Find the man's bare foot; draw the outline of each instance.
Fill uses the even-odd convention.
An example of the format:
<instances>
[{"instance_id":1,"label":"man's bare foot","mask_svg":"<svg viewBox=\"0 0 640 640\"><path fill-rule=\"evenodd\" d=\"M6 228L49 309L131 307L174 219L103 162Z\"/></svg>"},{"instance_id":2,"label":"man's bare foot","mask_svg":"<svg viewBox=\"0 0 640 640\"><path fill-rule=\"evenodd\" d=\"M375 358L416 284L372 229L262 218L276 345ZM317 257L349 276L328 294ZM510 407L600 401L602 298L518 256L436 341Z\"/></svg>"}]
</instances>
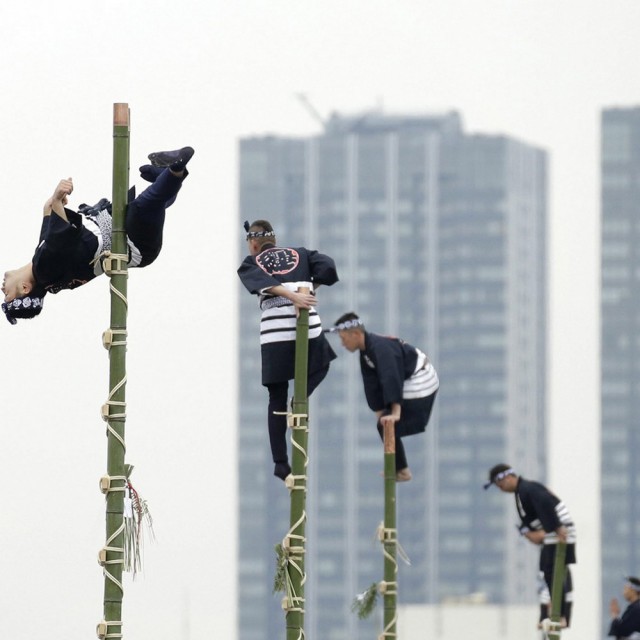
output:
<instances>
[{"instance_id":1,"label":"man's bare foot","mask_svg":"<svg viewBox=\"0 0 640 640\"><path fill-rule=\"evenodd\" d=\"M409 468L407 467L396 472L396 481L399 482L403 482L410 481L412 478L412 474Z\"/></svg>"}]
</instances>

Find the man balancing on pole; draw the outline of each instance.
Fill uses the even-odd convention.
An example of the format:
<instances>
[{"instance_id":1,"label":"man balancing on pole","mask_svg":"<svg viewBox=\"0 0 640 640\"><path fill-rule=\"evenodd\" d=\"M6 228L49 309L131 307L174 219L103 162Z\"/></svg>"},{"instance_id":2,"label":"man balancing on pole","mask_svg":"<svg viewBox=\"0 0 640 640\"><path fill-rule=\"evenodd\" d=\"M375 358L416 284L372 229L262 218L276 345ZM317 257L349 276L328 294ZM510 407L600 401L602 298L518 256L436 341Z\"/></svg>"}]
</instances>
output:
<instances>
[{"instance_id":1,"label":"man balancing on pole","mask_svg":"<svg viewBox=\"0 0 640 640\"><path fill-rule=\"evenodd\" d=\"M320 319L315 309L316 300L315 291L320 284L333 285L338 279L335 263L329 256L303 247L290 248L278 246L273 226L267 220L257 220L250 225L245 221L246 237L249 253L238 269L238 275L249 293L259 295L261 311L260 336L262 367L262 384L267 387L269 395L268 412L268 428L274 467L274 475L283 480L292 472L288 460L286 437L287 424L285 415L288 396L288 381L294 379L295 361L296 320L299 309L309 309L308 377L307 392L309 397L327 374L330 362L336 355L323 334ZM309 288L309 293L298 292L298 288Z\"/></svg>"},{"instance_id":2,"label":"man balancing on pole","mask_svg":"<svg viewBox=\"0 0 640 640\"><path fill-rule=\"evenodd\" d=\"M483 487L488 490L494 483L502 492L515 494L515 503L521 522L518 528L521 534L532 543L540 546L539 570L544 574L544 579L550 594L552 593L553 574L557 545L560 541L566 543L566 552L565 565L576 564L576 529L568 510L564 503L541 483L524 479L508 464L500 463L490 469L488 481ZM570 623L572 602L567 600L566 595L572 591L572 582L570 569L566 566L561 612L561 625L568 627Z\"/></svg>"},{"instance_id":3,"label":"man balancing on pole","mask_svg":"<svg viewBox=\"0 0 640 640\"><path fill-rule=\"evenodd\" d=\"M341 316L330 330L339 334L343 346L350 352L359 351L362 377L366 399L370 409L376 413L378 434L383 438L385 422L395 425L396 445L396 481L409 481L412 477L407 460L402 437L424 432L428 423L439 386L438 376L428 357L419 349L397 338L367 332L360 318L352 311Z\"/></svg>"},{"instance_id":4,"label":"man balancing on pole","mask_svg":"<svg viewBox=\"0 0 640 640\"><path fill-rule=\"evenodd\" d=\"M73 189L72 178L61 180L44 206L43 219L38 245L30 262L20 268L5 272L2 287L4 298L2 309L11 324L16 324L17 320L36 317L42 311L44 298L47 293L57 293L64 289L74 289L103 273L101 256L111 249L111 203L105 198L93 206L80 205L78 212L65 208ZM190 146L179 150L153 153L149 155L150 164L140 167L141 176L152 184L126 206L125 227L128 238L128 267L145 267L156 259L161 250L166 209L174 202L188 172L186 166L195 152Z\"/></svg>"}]
</instances>

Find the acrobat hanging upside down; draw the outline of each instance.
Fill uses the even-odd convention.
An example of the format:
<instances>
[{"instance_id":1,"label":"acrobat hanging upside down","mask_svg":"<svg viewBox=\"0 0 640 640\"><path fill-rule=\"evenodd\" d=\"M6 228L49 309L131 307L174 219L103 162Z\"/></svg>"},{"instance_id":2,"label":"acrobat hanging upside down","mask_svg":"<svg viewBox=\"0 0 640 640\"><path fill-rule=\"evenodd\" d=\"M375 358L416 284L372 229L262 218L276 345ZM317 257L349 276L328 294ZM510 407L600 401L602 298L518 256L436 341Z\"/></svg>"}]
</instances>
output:
<instances>
[{"instance_id":1,"label":"acrobat hanging upside down","mask_svg":"<svg viewBox=\"0 0 640 640\"><path fill-rule=\"evenodd\" d=\"M73 191L72 178L60 180L51 197L45 202L39 243L30 262L20 268L5 272L2 287L4 298L2 309L11 324L16 324L18 319L33 318L41 313L45 294L79 287L103 273L101 256L111 248L111 203L105 198L93 206L81 205L77 212L67 208L68 198ZM152 184L126 206L125 227L128 238L128 267L146 267L157 258L161 250L166 209L174 202L188 172L186 166L195 152L190 146L178 150L153 153L149 155L150 164L140 167L141 176Z\"/></svg>"}]
</instances>

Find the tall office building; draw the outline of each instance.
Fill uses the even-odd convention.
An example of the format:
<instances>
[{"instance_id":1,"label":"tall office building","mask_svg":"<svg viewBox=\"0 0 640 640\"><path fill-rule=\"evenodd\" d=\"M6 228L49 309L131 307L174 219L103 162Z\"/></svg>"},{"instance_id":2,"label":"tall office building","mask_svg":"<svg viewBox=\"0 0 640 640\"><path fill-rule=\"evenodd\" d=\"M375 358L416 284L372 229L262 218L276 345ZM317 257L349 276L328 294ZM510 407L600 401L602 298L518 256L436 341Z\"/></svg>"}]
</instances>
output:
<instances>
[{"instance_id":1,"label":"tall office building","mask_svg":"<svg viewBox=\"0 0 640 640\"><path fill-rule=\"evenodd\" d=\"M608 599L620 593L622 576L640 574L640 477L637 458L640 451L640 430L637 425L640 412L640 250L640 107L604 109L601 121L601 215L602 270L601 382L602 422L601 436L602 572L603 613L608 610Z\"/></svg>"},{"instance_id":2,"label":"tall office building","mask_svg":"<svg viewBox=\"0 0 640 640\"><path fill-rule=\"evenodd\" d=\"M305 138L274 136L244 138L240 143L240 236L242 220L264 218L273 222L279 243L317 248L335 258L341 280L331 288L320 287L318 310L326 327L345 311L356 310L370 331L397 335L427 352L439 372L441 387L427 434L412 436L405 441L414 481L398 485L398 537L412 564L399 567L399 598L402 603L435 603L474 595L493 603L535 603L535 551L516 535L514 500L481 488L490 466L506 460L528 477L544 480L546 305L546 153L509 137L465 134L459 115L393 116L372 112L357 117L331 116L321 134ZM349 610L354 596L382 578L383 555L373 536L383 516L382 449L372 413L366 408L357 356L341 350L338 339L330 336L339 358L311 400L307 545L306 636L312 640L350 640L373 637L380 629L379 615L363 623ZM260 387L259 318L257 298L240 293L239 516L239 639L271 640L284 634L283 613L270 589L275 562L273 547L289 530L289 496L281 481L273 478L266 427L266 391Z\"/></svg>"}]
</instances>

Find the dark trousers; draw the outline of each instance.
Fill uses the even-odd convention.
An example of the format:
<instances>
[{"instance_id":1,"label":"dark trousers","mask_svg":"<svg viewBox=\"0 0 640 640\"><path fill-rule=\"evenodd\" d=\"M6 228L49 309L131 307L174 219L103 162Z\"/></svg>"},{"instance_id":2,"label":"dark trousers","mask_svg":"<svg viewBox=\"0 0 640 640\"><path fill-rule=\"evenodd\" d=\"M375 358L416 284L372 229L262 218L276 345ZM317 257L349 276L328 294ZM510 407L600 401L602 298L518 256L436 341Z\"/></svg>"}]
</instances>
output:
<instances>
[{"instance_id":1,"label":"dark trousers","mask_svg":"<svg viewBox=\"0 0 640 640\"><path fill-rule=\"evenodd\" d=\"M405 449L402 441L402 437L419 433L424 432L428 424L433 406L438 391L424 398L403 401L400 420L395 424L395 443L396 451L395 455L396 467L396 472L408 467L408 462L406 456ZM384 431L379 419L376 426L381 439L384 441ZM392 412L388 410L381 415L387 415Z\"/></svg>"},{"instance_id":2,"label":"dark trousers","mask_svg":"<svg viewBox=\"0 0 640 640\"><path fill-rule=\"evenodd\" d=\"M553 584L553 577L556 549L556 545L543 545L540 557L540 569L544 574L544 578L551 598L553 598L552 586ZM563 585L563 593L561 611L561 616L565 618L567 622L567 626L569 626L571 617L572 602L567 600L567 594L572 593L572 579L570 569L567 563L565 570L565 577Z\"/></svg>"},{"instance_id":3,"label":"dark trousers","mask_svg":"<svg viewBox=\"0 0 640 640\"><path fill-rule=\"evenodd\" d=\"M143 267L152 263L158 256L162 247L164 222L166 209L174 202L177 195L187 174L182 177L174 176L169 169L162 169L155 181L151 184L131 202L127 206L125 221L125 227L128 237L138 249L143 257L139 267Z\"/></svg>"},{"instance_id":4,"label":"dark trousers","mask_svg":"<svg viewBox=\"0 0 640 640\"><path fill-rule=\"evenodd\" d=\"M399 471L408 467L408 462L406 456L405 449L401 437L398 435L396 426L395 441L395 463L396 471ZM384 429L379 419L376 426L381 439L384 444Z\"/></svg>"},{"instance_id":5,"label":"dark trousers","mask_svg":"<svg viewBox=\"0 0 640 640\"><path fill-rule=\"evenodd\" d=\"M287 426L286 415L275 415L275 412L287 412L288 388L289 384L287 380L283 382L273 383L266 385L269 393L268 416L268 427L272 456L274 463L288 463L288 458L286 436ZM308 375L307 387L307 393L309 397L327 375L329 368L329 364L327 366L315 372Z\"/></svg>"}]
</instances>

